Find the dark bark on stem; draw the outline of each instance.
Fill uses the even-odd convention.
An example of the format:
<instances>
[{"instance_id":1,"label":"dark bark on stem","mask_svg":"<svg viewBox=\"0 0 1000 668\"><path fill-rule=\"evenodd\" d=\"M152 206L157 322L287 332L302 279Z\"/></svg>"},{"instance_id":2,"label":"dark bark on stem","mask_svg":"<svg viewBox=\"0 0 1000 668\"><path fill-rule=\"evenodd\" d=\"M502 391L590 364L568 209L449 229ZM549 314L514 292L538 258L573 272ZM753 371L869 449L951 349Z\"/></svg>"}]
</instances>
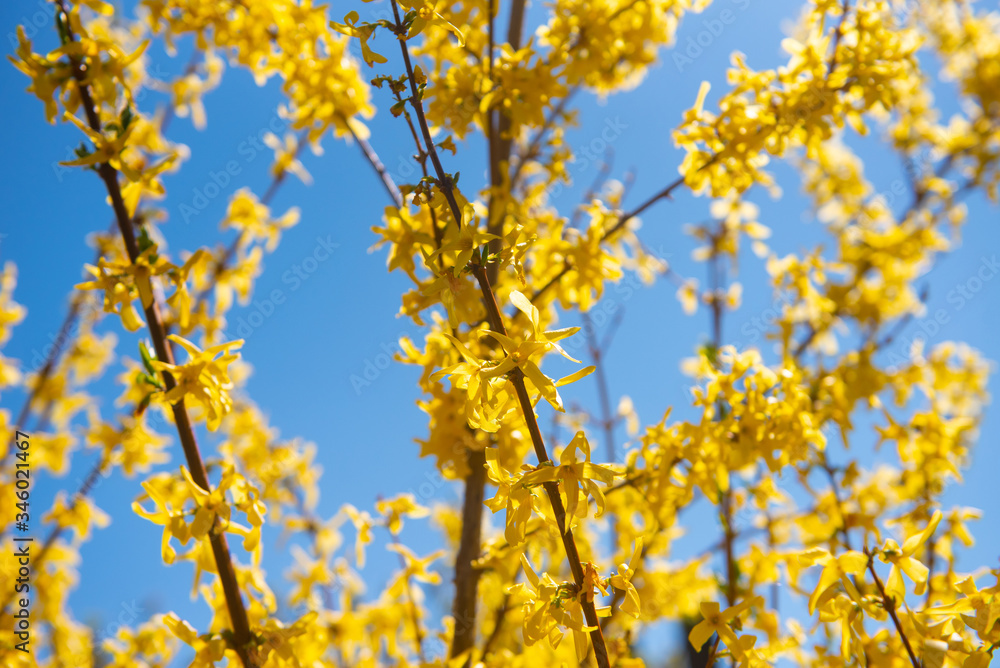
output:
<instances>
[{"instance_id":1,"label":"dark bark on stem","mask_svg":"<svg viewBox=\"0 0 1000 668\"><path fill-rule=\"evenodd\" d=\"M478 582L482 572L471 563L479 557L481 542L481 531L486 475L484 451L467 449L466 456L469 472L466 478L462 514L462 532L455 563L455 595L451 612L456 622L450 656L455 658L475 646L478 590ZM471 661L471 656L466 661L467 666Z\"/></svg>"},{"instance_id":2,"label":"dark bark on stem","mask_svg":"<svg viewBox=\"0 0 1000 668\"><path fill-rule=\"evenodd\" d=\"M245 667L254 668L257 664L250 659L249 648L252 636L225 534L212 532L209 537L233 629L235 649ZM106 187L130 261L134 264L140 255L132 223L123 200L116 169L107 163L101 163L96 170ZM211 489L191 423L182 399L171 407L182 446L193 480L206 491ZM144 310L148 327L158 359L171 365L174 361L155 298ZM103 130L88 84L84 65L76 59L71 59L74 79L77 83L82 106L85 112L89 126L97 133ZM68 19L69 13L64 0L56 0L60 13L56 19L63 21L72 41ZM170 373L163 373L163 380L167 392L177 386Z\"/></svg>"},{"instance_id":3,"label":"dark bark on stem","mask_svg":"<svg viewBox=\"0 0 1000 668\"><path fill-rule=\"evenodd\" d=\"M480 453L476 456L469 451L470 476L466 481L465 498L463 504L463 531L459 552L456 558L456 594L453 610L456 628L450 655L456 656L471 648L475 644L476 620L476 602L479 572L472 567L472 559L478 556L481 540L482 507L485 483L484 454ZM410 103L415 112L427 155L431 160L440 188L446 199L457 225L461 223L462 213L454 196L451 182L445 173L431 135L414 77L413 67L405 40L400 38L400 45L411 93ZM402 31L400 18L397 4L393 1L392 6L398 32Z\"/></svg>"},{"instance_id":4,"label":"dark bark on stem","mask_svg":"<svg viewBox=\"0 0 1000 668\"><path fill-rule=\"evenodd\" d=\"M580 599L587 625L593 628L590 635L597 664L602 668L609 668L610 664L601 626L592 598L592 593L585 590L583 565L580 558L572 531L567 525L566 512L556 482L547 482L542 485L550 501L573 577L579 592ZM531 400L524 382L523 372L516 368L507 375L514 388L529 431L534 451L540 465L552 462L546 450ZM481 288L491 327L499 333L506 335L506 330L484 267L478 266L473 270Z\"/></svg>"},{"instance_id":5,"label":"dark bark on stem","mask_svg":"<svg viewBox=\"0 0 1000 668\"><path fill-rule=\"evenodd\" d=\"M874 554L869 552L866 547L866 551L868 558L868 568L872 575L877 588L883 601L883 606L889 614L902 641L909 657L914 668L921 668L920 662L917 658L907 637L896 612L896 606L893 600L888 597L884 588L883 584L874 568Z\"/></svg>"},{"instance_id":6,"label":"dark bark on stem","mask_svg":"<svg viewBox=\"0 0 1000 668\"><path fill-rule=\"evenodd\" d=\"M593 600L582 592L584 582L583 568L572 533L566 526L566 515L556 482L551 482L544 485L552 505L574 580L582 593L580 599L587 625L595 628L590 634L599 668L610 668L609 659ZM443 168L431 136L417 88L410 56L404 39L400 39L401 50L411 90L411 105L414 110L441 189L457 222L461 222L461 211L454 196L452 185ZM516 393L529 430L536 455L540 464L550 462L537 421L521 372L516 368L509 376ZM495 331L506 334L506 330L485 268L478 265L473 269L481 288L490 323ZM397 3L391 0L398 34L402 29Z\"/></svg>"}]
</instances>

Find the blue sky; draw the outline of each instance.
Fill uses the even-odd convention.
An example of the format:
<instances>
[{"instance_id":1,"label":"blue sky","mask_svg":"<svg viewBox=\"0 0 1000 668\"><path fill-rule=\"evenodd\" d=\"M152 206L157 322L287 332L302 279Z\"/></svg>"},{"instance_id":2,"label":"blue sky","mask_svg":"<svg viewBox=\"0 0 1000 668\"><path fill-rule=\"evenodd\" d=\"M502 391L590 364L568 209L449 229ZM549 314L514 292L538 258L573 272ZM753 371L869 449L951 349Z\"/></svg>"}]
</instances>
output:
<instances>
[{"instance_id":1,"label":"blue sky","mask_svg":"<svg viewBox=\"0 0 1000 668\"><path fill-rule=\"evenodd\" d=\"M386 273L385 251L368 252L387 197L357 148L327 136L322 157L305 152L302 159L316 182L310 188L290 178L271 205L278 215L294 204L302 209L301 223L286 233L277 251L267 258L251 304L234 308L229 322L257 322L242 351L255 370L248 391L285 437L298 436L316 443L323 468L321 515L330 516L345 501L369 509L378 496L432 488L431 502L455 502L460 488L438 482L432 462L416 457L427 420L415 405L417 370L381 358L403 334L417 334L417 327L396 317L401 293L410 286L404 275ZM46 124L40 102L22 92L28 81L7 62L0 67L7 160L0 181L0 260L17 262L20 280L15 296L30 312L3 352L28 364L55 334L65 314L67 296L93 255L84 238L111 223L102 185L90 172L60 170L56 164L82 139L76 127ZM802 3L789 0L718 0L703 13L685 18L676 43L682 61L667 52L638 89L602 100L578 95L580 127L568 133L572 145L590 146L609 122L622 129L614 142L614 177L635 173L628 204L635 205L676 177L682 154L673 145L670 132L693 102L703 79L714 83L709 107L723 90L730 51L744 51L751 67L769 68L786 61L778 44ZM169 223L162 228L173 251L216 243L229 196L245 185L261 195L270 181L271 151L251 156L240 146L274 125L281 94L276 81L259 88L244 70L227 69L221 88L206 97L208 128L198 133L187 118L174 120L169 136L191 147L191 157L179 173L167 177ZM136 601L139 618L173 609L197 625L208 618L203 605L189 601L190 566L163 567L159 559L159 529L130 512L141 481L114 475L95 490L94 499L114 520L82 548L81 582L70 599L78 618L105 626ZM657 422L667 406L675 406L674 417L690 416L687 381L677 367L706 337L708 313L684 317L669 280L650 288L608 290L594 316L600 330L607 326L597 314L613 303L626 313L607 358L611 396L631 395L645 424ZM929 313L945 308L950 322L928 337L931 343L952 339L966 341L994 360L1000 360L997 337L999 280L983 282L981 291L961 306L947 297L1000 251L997 211L978 197L969 201L970 213L961 248L940 261L930 275ZM963 486L950 489L945 503L981 507L986 517L973 528L980 540L959 565L993 564L1000 549L1000 500L989 489L1000 462L994 436L1000 423L990 411ZM644 214L641 237L682 275L704 279L704 268L689 259L694 244L681 227L707 218L707 201L684 192ZM750 198L761 206L761 221L773 229L772 247L780 254L802 250L825 236L821 225L811 217L794 168L776 163L772 169L785 194L778 202L757 191ZM744 304L724 325L724 341L741 347L753 344L754 321L773 304L760 262L748 255L741 264ZM411 153L404 124L388 115L388 93L373 91L379 114L370 124L373 144L391 173L400 174ZM13 51L11 37L18 22L40 25L37 43L50 49L55 35L39 2L0 5L5 54ZM866 171L881 191L903 176L897 160L870 141L848 140L866 159ZM483 142L477 137L446 158L447 171L461 171L463 187L485 182ZM71 473L62 479L40 478L32 498L43 505L60 489L74 490L96 453L76 452ZM575 183L555 198L567 214L599 172L596 162L580 160L568 169ZM278 594L287 590L280 576L291 560L274 530L265 534L265 568ZM181 211L232 160L241 171L186 222ZM337 249L299 284L289 277L318 247L334 244ZM692 521L684 544L696 551L718 537L715 525ZM164 75L182 70L190 43L182 43L179 56L170 60L157 43L149 53ZM410 522L404 540L423 553L438 544L423 522ZM594 383L584 380L563 393L567 401L597 409ZM379 583L395 564L395 556L375 547L367 573ZM105 417L111 416L117 391L111 378L93 388ZM135 357L135 340L110 317L103 326L119 335L121 352ZM397 74L402 68L382 34L388 62L378 72ZM21 407L21 395L5 392L2 406L13 413ZM376 11L381 3L337 7L336 13ZM139 106L149 113L163 98L151 93ZM285 299L271 310L265 300L277 289ZM538 25L542 8L533 4L528 25ZM367 374L369 386L351 381ZM182 462L179 447L171 465ZM905 333L920 331L917 321Z\"/></svg>"}]
</instances>

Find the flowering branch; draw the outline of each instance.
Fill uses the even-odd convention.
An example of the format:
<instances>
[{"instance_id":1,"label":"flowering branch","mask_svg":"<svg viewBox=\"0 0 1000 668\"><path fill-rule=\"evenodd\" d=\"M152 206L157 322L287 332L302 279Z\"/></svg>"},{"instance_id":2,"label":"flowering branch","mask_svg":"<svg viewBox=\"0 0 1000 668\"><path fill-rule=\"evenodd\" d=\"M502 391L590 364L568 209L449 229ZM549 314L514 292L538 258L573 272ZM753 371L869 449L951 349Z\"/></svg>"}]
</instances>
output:
<instances>
[{"instance_id":1,"label":"flowering branch","mask_svg":"<svg viewBox=\"0 0 1000 668\"><path fill-rule=\"evenodd\" d=\"M233 629L236 650L245 668L256 668L257 663L250 658L249 649L252 638L246 609L243 603L225 534L210 532L210 541ZM118 171L108 162L97 164L97 173L105 184L130 261L135 265L140 254L132 222L125 205L118 179ZM188 465L195 483L206 491L211 489L183 397L171 408ZM166 337L166 331L155 297L144 310L148 327L158 359L168 364L174 364L173 354ZM77 83L80 100L90 128L96 132L101 132L101 123L90 91L84 64L77 57L71 57L72 74ZM69 11L65 0L56 0L58 29L64 32L68 41L75 41L69 22ZM164 384L168 392L177 386L171 373L162 373Z\"/></svg>"},{"instance_id":2,"label":"flowering branch","mask_svg":"<svg viewBox=\"0 0 1000 668\"><path fill-rule=\"evenodd\" d=\"M894 602L887 594L883 584L874 567L874 552L869 551L866 546L864 552L868 558L867 566L873 577L875 583L883 602L883 606L890 616L898 632L914 668L921 668L920 662L917 658L913 650L896 612L896 606Z\"/></svg>"},{"instance_id":3,"label":"flowering branch","mask_svg":"<svg viewBox=\"0 0 1000 668\"><path fill-rule=\"evenodd\" d=\"M571 528L567 526L566 513L556 481L542 483L551 503L573 577L580 594L580 601L588 627L592 627L590 635L596 659L600 668L610 668L610 663L600 624L593 601L584 590L584 571ZM534 411L533 405L524 382L523 372L516 367L507 375L515 390L521 410L525 419L539 466L551 464ZM492 330L506 336L506 329L485 269L480 265L474 265L473 272L480 285Z\"/></svg>"},{"instance_id":4,"label":"flowering branch","mask_svg":"<svg viewBox=\"0 0 1000 668\"><path fill-rule=\"evenodd\" d=\"M561 499L557 483L551 481L542 483L551 503L575 583L581 594L580 601L587 624L591 628L590 635L598 665L602 668L610 668L609 657L592 597L588 597L584 591L584 572L572 531L567 527L566 512ZM442 192L456 221L462 221L462 212L455 198L451 180L445 172L430 133L417 85L396 1L392 0L396 28L411 93L410 101L416 115L424 141ZM521 370L515 367L508 375L514 388L531 437L533 447L540 466L550 462ZM492 330L506 337L507 332L485 266L476 263L472 267L473 273L480 285Z\"/></svg>"}]
</instances>

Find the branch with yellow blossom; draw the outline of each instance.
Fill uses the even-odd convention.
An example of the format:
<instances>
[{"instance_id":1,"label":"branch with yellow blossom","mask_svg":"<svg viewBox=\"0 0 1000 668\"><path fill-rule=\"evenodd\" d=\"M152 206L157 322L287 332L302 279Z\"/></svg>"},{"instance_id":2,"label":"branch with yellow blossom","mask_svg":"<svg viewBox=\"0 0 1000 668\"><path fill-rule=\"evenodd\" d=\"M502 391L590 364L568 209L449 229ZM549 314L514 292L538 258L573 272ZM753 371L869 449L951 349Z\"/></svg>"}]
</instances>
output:
<instances>
[{"instance_id":1,"label":"branch with yellow blossom","mask_svg":"<svg viewBox=\"0 0 1000 668\"><path fill-rule=\"evenodd\" d=\"M71 333L83 311L85 298L77 292L71 300L68 310L50 350L19 412L15 425L26 427L26 422L30 418L37 396L55 370L64 351L67 347L72 337ZM163 134L176 115L174 105L168 105L164 110L160 122L159 133ZM46 415L51 406L51 402L42 411L36 430L42 430L47 419ZM185 76L196 70L195 51L184 70ZM12 433L8 449L0 454L0 466L11 449L15 439L16 431ZM97 264L101 257L99 248L92 264ZM116 227L113 220L107 233L113 233Z\"/></svg>"},{"instance_id":2,"label":"branch with yellow blossom","mask_svg":"<svg viewBox=\"0 0 1000 668\"><path fill-rule=\"evenodd\" d=\"M65 510L65 516L74 516L78 507L85 499L97 482L97 478L102 472L109 461L109 453L105 452L97 460L85 477L83 483L73 495L69 505ZM38 554L33 557L32 568L38 573L50 550L60 536L68 527L57 522L51 529L46 537ZM0 603L0 614L4 614L5 609L13 601L15 592L14 588L9 588L5 596Z\"/></svg>"},{"instance_id":3,"label":"branch with yellow blossom","mask_svg":"<svg viewBox=\"0 0 1000 668\"><path fill-rule=\"evenodd\" d=\"M724 294L725 270L720 245L726 233L725 223L720 221L718 230L708 232L708 242L709 262L707 267L711 289L709 300L712 337L711 341L712 349L710 358L714 367L718 367L719 362L717 354L722 345L722 324L724 312ZM734 550L735 534L733 513L734 495L731 472L726 472L726 488L721 492L720 505L720 520L722 525L724 542L723 553L725 561L725 594L729 606L735 605L738 589L738 574ZM723 415L726 407L722 399L717 402L719 416Z\"/></svg>"},{"instance_id":4,"label":"branch with yellow blossom","mask_svg":"<svg viewBox=\"0 0 1000 668\"><path fill-rule=\"evenodd\" d=\"M874 561L875 553L870 551L865 547L865 553L868 557L867 566L873 577L876 586L882 599L884 608L888 613L893 622L902 641L914 668L921 668L920 662L917 658L896 612L896 604L887 594L886 590L874 567Z\"/></svg>"},{"instance_id":5,"label":"branch with yellow blossom","mask_svg":"<svg viewBox=\"0 0 1000 668\"><path fill-rule=\"evenodd\" d=\"M247 612L242 599L225 535L212 531L210 541L234 633L235 650L246 668L256 668L257 662L251 660L249 649L252 639ZM130 261L134 264L139 260L140 252L131 218L128 214L118 179L118 171L108 162L102 162L95 166L99 176L105 184ZM173 416L193 480L202 490L211 490L206 471L182 396L172 407ZM94 101L91 96L86 70L78 58L71 56L71 68L89 127L95 133L101 133L101 124ZM148 327L159 361L173 365L173 358L157 303L154 298L144 308ZM56 0L58 10L56 14L57 28L68 42L75 42L75 36L69 23L70 12L65 0ZM168 393L178 386L171 373L163 373L163 380Z\"/></svg>"},{"instance_id":6,"label":"branch with yellow blossom","mask_svg":"<svg viewBox=\"0 0 1000 668\"><path fill-rule=\"evenodd\" d=\"M584 594L580 599L587 625L592 628L590 635L598 665L604 668L610 667L609 659L597 613L592 598L586 596L584 570L571 528L567 524L566 513L556 481L546 481L543 485L552 506L572 574L577 587ZM524 382L524 373L519 366L509 372L508 377L513 385L523 415L525 419L539 466L551 464L534 411L534 407ZM473 272L480 285L491 326L496 333L506 336L507 332L485 269L480 265L474 265Z\"/></svg>"},{"instance_id":7,"label":"branch with yellow blossom","mask_svg":"<svg viewBox=\"0 0 1000 668\"><path fill-rule=\"evenodd\" d=\"M583 567L571 528L567 524L566 512L556 482L548 481L542 484L551 502L573 577L580 594L580 600L598 664L601 668L610 668L610 662L593 599L584 592L585 576ZM412 65L396 0L391 0L400 47L411 91L410 101L415 113L441 190L456 221L462 221L462 210L459 206L453 192L451 180L445 172L434 144L424 112ZM518 366L508 373L526 422L539 465L550 463L531 400L524 382L524 373ZM475 277L480 285L489 320L494 332L506 337L507 331L488 277L486 267L476 263L472 268Z\"/></svg>"},{"instance_id":8,"label":"branch with yellow blossom","mask_svg":"<svg viewBox=\"0 0 1000 668\"><path fill-rule=\"evenodd\" d=\"M28 393L14 423L18 428L26 429L26 424L31 415L36 398L54 371L59 360L70 339L70 333L83 306L85 299L82 295L77 295L72 299L70 307L54 341L52 348ZM0 455L0 466L4 463L7 455L13 452L16 439L16 430L12 430L6 449Z\"/></svg>"},{"instance_id":9,"label":"branch with yellow blossom","mask_svg":"<svg viewBox=\"0 0 1000 668\"><path fill-rule=\"evenodd\" d=\"M220 259L214 263L212 278L207 285L195 298L192 310L197 310L200 303L204 301L213 289L217 281L228 268L229 264L239 251L244 238L244 234L239 234L228 246ZM273 177L264 194L259 201L261 205L267 206L277 193L289 172L287 169L281 169ZM304 147L308 131L303 131L296 137L295 147L289 155L290 159L294 161Z\"/></svg>"},{"instance_id":10,"label":"branch with yellow blossom","mask_svg":"<svg viewBox=\"0 0 1000 668\"><path fill-rule=\"evenodd\" d=\"M619 215L614 225L604 232L601 238L601 242L607 241L624 227L633 219L637 217L662 199L669 199L675 191L686 183L686 176L682 175L636 207ZM572 265L567 261L559 272L541 287L535 290L531 297L533 301L549 290L573 269ZM717 154L699 168L698 171L708 168L719 159Z\"/></svg>"},{"instance_id":11,"label":"branch with yellow blossom","mask_svg":"<svg viewBox=\"0 0 1000 668\"><path fill-rule=\"evenodd\" d=\"M689 641L696 651L700 651L703 646L713 635L718 636L712 651L713 659L706 664L711 666L718 652L719 642L724 642L732 657L742 660L751 652L756 640L754 635L737 636L735 632L741 629L738 617L751 608L763 605L763 597L747 598L738 605L731 605L723 611L717 602L702 602L699 607L704 619L692 629L689 635Z\"/></svg>"}]
</instances>

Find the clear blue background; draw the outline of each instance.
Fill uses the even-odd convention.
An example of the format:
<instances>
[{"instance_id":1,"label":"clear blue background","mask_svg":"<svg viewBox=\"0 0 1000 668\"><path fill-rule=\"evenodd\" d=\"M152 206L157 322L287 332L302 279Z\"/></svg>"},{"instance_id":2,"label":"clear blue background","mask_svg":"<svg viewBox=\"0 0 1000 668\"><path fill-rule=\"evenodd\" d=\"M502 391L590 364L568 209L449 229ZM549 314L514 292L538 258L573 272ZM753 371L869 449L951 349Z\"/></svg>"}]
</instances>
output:
<instances>
[{"instance_id":1,"label":"clear blue background","mask_svg":"<svg viewBox=\"0 0 1000 668\"><path fill-rule=\"evenodd\" d=\"M419 459L414 438L426 434L426 416L415 406L417 370L394 362L359 392L352 382L404 333L418 333L412 323L396 317L401 293L410 287L405 275L386 273L385 251L368 252L387 197L357 147L326 137L320 158L304 151L302 160L316 182L311 188L290 177L271 205L278 215L294 204L303 210L300 224L286 233L256 284L256 300L280 288L288 299L248 339L242 354L255 367L248 391L285 437L298 436L316 443L323 468L321 514L330 517L345 501L370 510L378 496L417 490L437 478L432 461ZM30 311L3 353L28 363L54 336L65 315L67 297L93 253L83 240L112 221L102 183L90 172L57 168L82 137L74 126L46 124L40 102L22 92L28 80L7 63L0 67L5 156L0 183L0 259L16 261L20 275L15 298ZM635 205L675 178L682 157L669 136L705 79L714 84L709 109L723 89L730 51L744 51L752 68L771 68L787 61L779 45L803 3L790 0L719 0L703 14L686 17L676 40L682 52L727 9L736 17L692 62L679 67L668 51L638 89L602 100L578 95L581 127L569 133L571 144L582 147L597 139L609 118L626 126L614 143L614 177L636 174L627 205ZM208 128L198 133L187 119L175 119L168 136L191 147L191 157L179 173L167 177L169 223L162 228L173 252L216 243L229 196L245 185L261 195L270 181L270 150L248 161L237 147L267 128L282 97L276 79L261 89L243 69L227 69L222 87L206 97ZM141 491L138 478L126 480L116 474L94 491L94 499L114 520L82 548L81 580L70 600L76 616L105 630L133 600L142 610L138 622L155 612L175 611L199 627L208 619L205 605L188 600L190 565L165 566L159 559L159 529L133 514L128 506ZM598 309L617 299L626 315L607 358L613 403L626 392L633 398L645 425L657 422L667 406L675 406L674 417L690 417L688 383L677 364L706 339L708 313L684 317L669 280L629 296L610 289ZM931 287L927 312L946 309L952 320L929 341L961 340L1000 360L997 338L999 281L992 281L959 311L945 299L949 291L975 274L983 259L1000 251L997 210L973 197L962 247L941 260L926 278ZM979 507L986 516L973 527L979 543L959 558L959 569L997 563L1000 504L995 489L997 416L989 412L963 486L950 488L944 503ZM704 267L689 260L694 242L681 231L684 224L705 220L708 202L681 190L673 202L661 202L643 216L642 239L682 274L705 282ZM809 213L795 170L783 163L771 167L785 193L779 202L756 190L750 198L761 205L761 221L773 229L772 247L780 254L806 249L826 235ZM740 264L745 303L724 322L724 343L749 346L749 323L772 305L761 263L749 256ZM387 91L372 91L379 114L370 124L374 145L390 172L398 173L412 151L404 124L390 117ZM55 37L44 3L8 3L0 7L5 53L13 53L15 25L35 23L37 51L54 47ZM896 158L871 142L847 138L866 160L866 172L881 192L904 176ZM483 144L479 136L445 159L449 171L461 170L466 190L486 182ZM75 490L97 455L92 451L76 451L69 476L39 479L33 497L41 507L60 489ZM179 210L233 159L243 171L187 225ZM295 291L281 277L315 250L318 238L329 236L340 248ZM281 575L292 561L273 528L267 533L264 566L279 597L288 591ZM598 165L579 162L568 169L575 182L555 199L567 216L598 173ZM683 549L697 552L717 538L719 531L706 512L691 513ZM371 551L367 577L377 586L396 566L395 555L383 551L384 533ZM157 43L148 52L164 78L183 69L191 45L188 39L172 61ZM424 521L410 522L403 539L424 554L440 542ZM565 400L598 410L592 378L566 389ZM95 387L104 417L111 418L117 389L110 378ZM403 70L389 36L381 34L376 46L391 59L379 72L395 74ZM118 333L121 352L135 357L135 340L108 317L104 326ZM438 484L428 503L457 501L460 487ZM333 19L357 6L363 17L387 6L381 3L336 6ZM231 311L230 328L260 308L252 303ZM949 86L935 87L946 114L956 110ZM15 415L23 400L19 393L4 393L2 406ZM139 105L150 114L163 98L151 93ZM529 27L544 20L537 2L528 14ZM447 608L448 588L429 594ZM182 463L178 447L170 466ZM873 443L859 441L855 454ZM911 323L903 339L919 330Z\"/></svg>"}]
</instances>

